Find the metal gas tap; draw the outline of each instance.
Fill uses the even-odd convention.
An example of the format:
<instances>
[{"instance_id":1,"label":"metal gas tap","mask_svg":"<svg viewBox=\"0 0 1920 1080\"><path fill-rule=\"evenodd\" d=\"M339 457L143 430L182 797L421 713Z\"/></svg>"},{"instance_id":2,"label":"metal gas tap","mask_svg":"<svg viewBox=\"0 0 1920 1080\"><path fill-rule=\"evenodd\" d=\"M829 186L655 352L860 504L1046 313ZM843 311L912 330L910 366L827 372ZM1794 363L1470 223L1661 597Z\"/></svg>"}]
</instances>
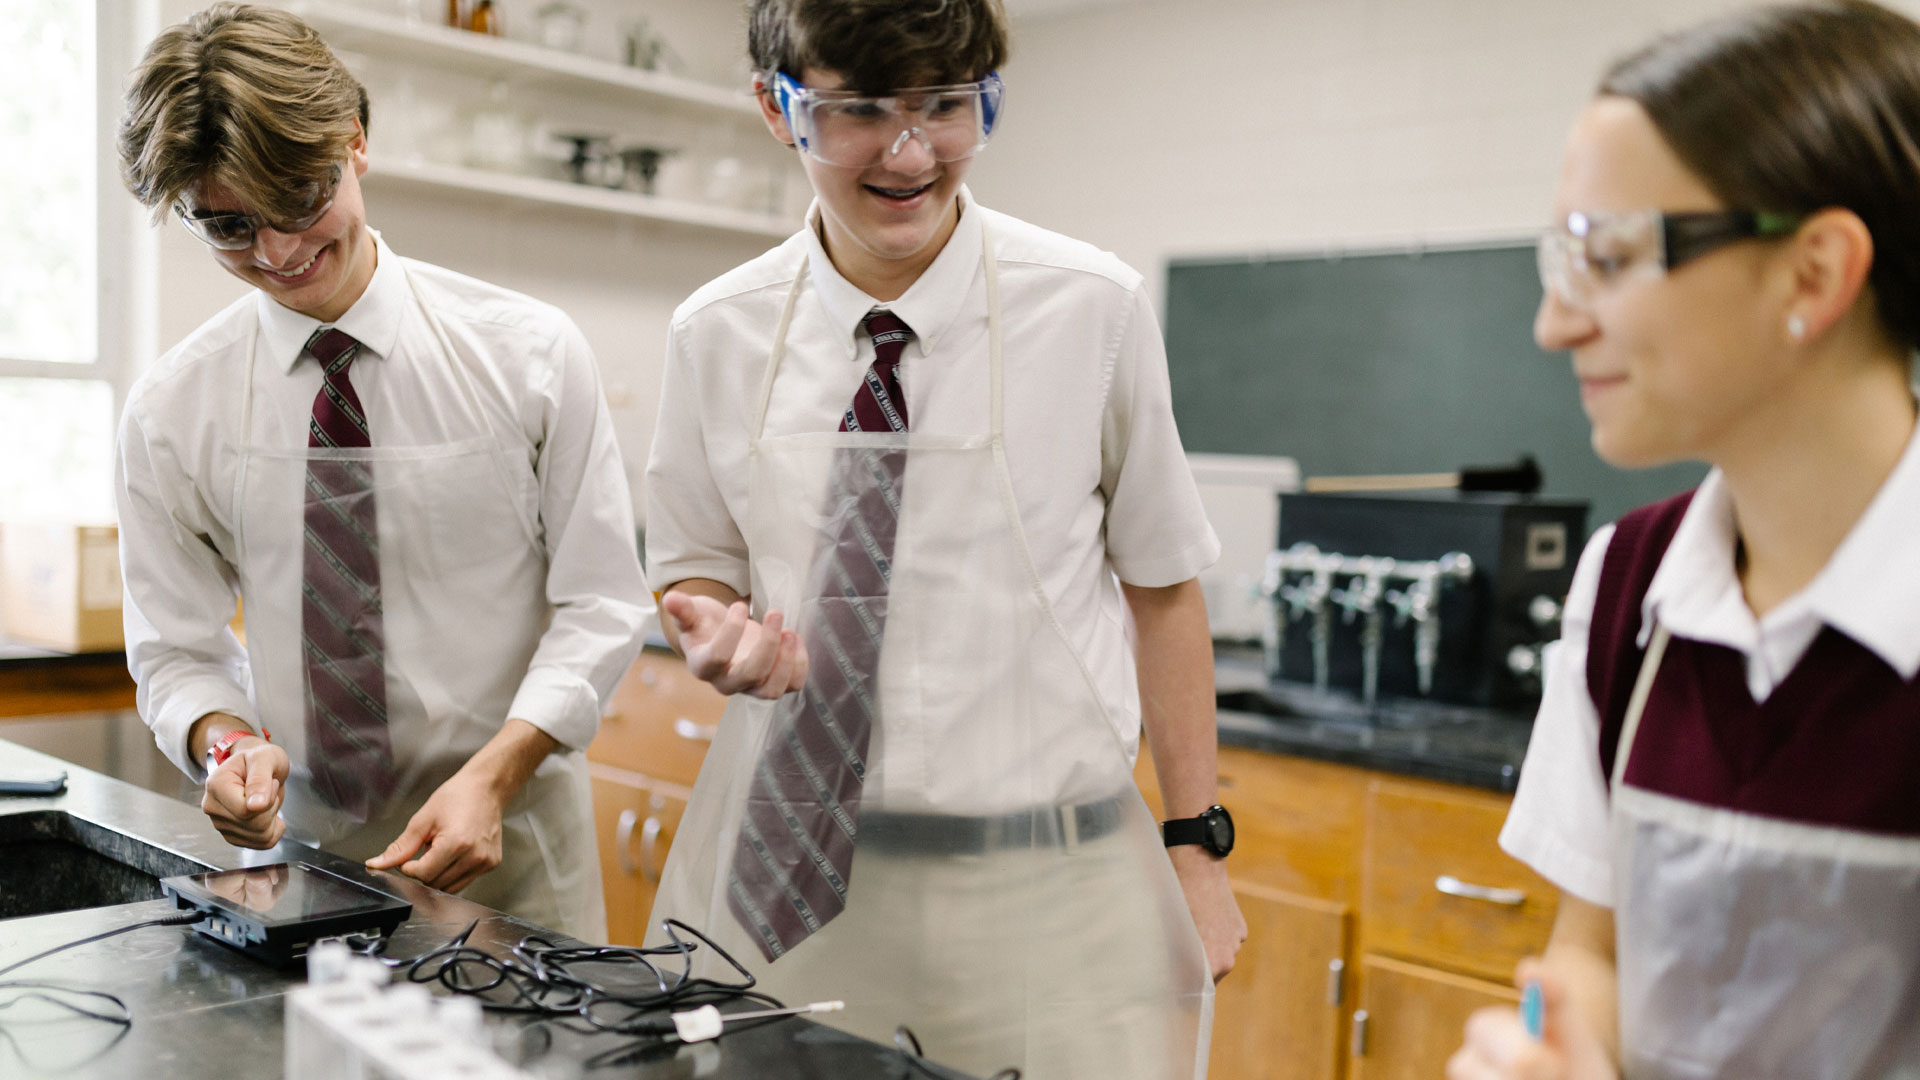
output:
<instances>
[{"instance_id":1,"label":"metal gas tap","mask_svg":"<svg viewBox=\"0 0 1920 1080\"><path fill-rule=\"evenodd\" d=\"M1363 666L1362 697L1364 703L1370 707L1377 699L1381 651L1384 637L1383 628L1384 614L1381 604L1386 581L1394 573L1396 562L1390 558L1361 557L1357 562L1357 575L1349 581L1347 588L1333 593L1331 598L1343 611L1343 621L1351 624L1357 616L1363 618L1360 636Z\"/></svg>"},{"instance_id":2,"label":"metal gas tap","mask_svg":"<svg viewBox=\"0 0 1920 1080\"><path fill-rule=\"evenodd\" d=\"M1287 622L1291 620L1280 612L1281 593L1286 571L1286 559L1281 551L1273 550L1268 553L1259 592L1263 600L1262 642L1264 666L1269 679L1279 679L1283 671L1283 657Z\"/></svg>"},{"instance_id":3,"label":"metal gas tap","mask_svg":"<svg viewBox=\"0 0 1920 1080\"><path fill-rule=\"evenodd\" d=\"M1388 593L1386 599L1396 612L1395 626L1402 626L1410 620L1414 625L1414 651L1419 693L1425 696L1431 693L1437 662L1441 631L1438 608L1438 598L1442 580L1465 582L1471 578L1473 569L1472 559L1463 553L1454 552L1432 561L1407 565L1402 568L1410 572L1411 582L1405 589Z\"/></svg>"},{"instance_id":4,"label":"metal gas tap","mask_svg":"<svg viewBox=\"0 0 1920 1080\"><path fill-rule=\"evenodd\" d=\"M1284 645L1286 624L1307 614L1312 618L1311 635L1315 688L1322 691L1328 688L1330 665L1331 613L1329 599L1332 592L1333 564L1309 543L1298 543L1283 552L1276 551L1269 556L1268 573L1274 584L1274 595L1287 606L1284 614L1273 604L1271 647L1268 657L1270 673L1277 677L1281 669L1280 653ZM1304 572L1306 577L1291 585L1281 584L1287 571Z\"/></svg>"}]
</instances>

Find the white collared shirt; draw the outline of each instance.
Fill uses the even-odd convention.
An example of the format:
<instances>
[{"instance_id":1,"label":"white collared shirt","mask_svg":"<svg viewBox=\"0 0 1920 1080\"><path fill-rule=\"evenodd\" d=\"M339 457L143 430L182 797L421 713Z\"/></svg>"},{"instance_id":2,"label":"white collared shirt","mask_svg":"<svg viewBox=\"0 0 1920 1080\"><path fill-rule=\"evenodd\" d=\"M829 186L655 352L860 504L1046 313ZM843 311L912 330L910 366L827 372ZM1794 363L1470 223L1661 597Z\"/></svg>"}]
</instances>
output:
<instances>
[{"instance_id":1,"label":"white collared shirt","mask_svg":"<svg viewBox=\"0 0 1920 1080\"><path fill-rule=\"evenodd\" d=\"M1047 597L1114 712L1115 731L1130 754L1137 748L1139 710L1132 658L1122 631L1127 616L1112 578L1148 588L1191 580L1218 557L1219 544L1205 515L1174 424L1163 341L1140 275L1103 251L980 207L963 191L963 211L948 244L903 296L884 305L865 295L834 268L816 233L817 205L804 229L771 252L707 284L677 310L670 328L662 406L646 477L648 576L662 587L699 576L748 593L748 449L754 416L783 301L804 262L807 272L766 418L766 436L835 430L872 358L872 344L858 326L873 306L887 307L914 331L898 369L914 433L976 436L989 430L990 384L981 222L989 224L999 265L1005 356L1006 453L1022 523Z\"/></svg>"},{"instance_id":2,"label":"white collared shirt","mask_svg":"<svg viewBox=\"0 0 1920 1080\"><path fill-rule=\"evenodd\" d=\"M1765 701L1801 659L1824 626L1831 626L1873 652L1909 682L1920 672L1920 561L1913 546L1920 535L1920 433L1918 429L1891 474L1826 564L1805 587L1757 619L1747 605L1734 564L1737 535L1732 500L1720 471L1709 472L1687 509L1643 601L1639 642L1645 646L1656 618L1676 637L1724 646L1743 655L1748 686L1755 702ZM1512 807L1499 841L1503 848L1567 891L1596 904L1613 905L1613 886L1606 783L1599 766L1599 721L1586 680L1588 638L1602 564L1615 529L1609 524L1588 542L1569 592L1560 642L1549 649L1543 700Z\"/></svg>"},{"instance_id":3,"label":"white collared shirt","mask_svg":"<svg viewBox=\"0 0 1920 1080\"><path fill-rule=\"evenodd\" d=\"M398 258L376 234L377 268L365 292L335 325L362 344L349 376L367 412L376 447L430 445L470 436L476 424L468 384L496 436L522 447L536 482L537 504L526 508L539 526L547 562L544 600L553 612L507 714L537 725L567 747L585 748L597 731L601 709L634 656L654 605L639 567L629 493L590 348L570 319L553 306L432 265ZM203 770L187 751L191 723L211 711L229 712L258 725L246 654L226 628L236 605L233 502L240 446L304 447L322 369L302 349L319 324L255 291L220 312L157 361L132 388L121 422L118 490L128 664L138 682L139 709L164 753L196 779ZM408 284L410 278L478 374L470 382L456 376ZM433 613L450 649L460 649L461 635L497 632L458 609ZM240 431L249 363L254 369L251 432ZM474 499L500 499L500 488L491 485ZM257 360L246 349L258 320Z\"/></svg>"}]
</instances>

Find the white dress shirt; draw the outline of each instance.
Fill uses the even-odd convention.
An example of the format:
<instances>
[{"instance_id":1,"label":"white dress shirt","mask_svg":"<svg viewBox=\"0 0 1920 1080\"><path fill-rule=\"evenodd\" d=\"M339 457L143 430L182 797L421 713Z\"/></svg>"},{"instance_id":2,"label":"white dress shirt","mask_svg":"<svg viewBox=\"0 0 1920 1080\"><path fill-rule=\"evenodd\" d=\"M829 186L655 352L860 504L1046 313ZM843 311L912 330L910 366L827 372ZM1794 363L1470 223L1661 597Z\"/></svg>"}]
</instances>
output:
<instances>
[{"instance_id":1,"label":"white dress shirt","mask_svg":"<svg viewBox=\"0 0 1920 1080\"><path fill-rule=\"evenodd\" d=\"M529 721L569 748L585 748L597 731L601 708L633 659L654 604L639 568L629 493L591 351L573 323L553 306L426 263L399 258L377 240L377 268L365 292L334 326L362 343L349 377L367 411L375 449L447 443L489 428L526 459L525 519L534 522L547 562L543 598L552 614L519 679L507 716ZM205 775L187 748L190 726L207 712L228 712L258 725L247 656L227 627L236 606L236 475L243 445L303 448L322 371L302 347L320 324L255 292L230 305L158 360L131 390L121 424L118 496L125 585L126 648L142 714L168 758L197 780ZM430 614L450 656L480 636L501 632L456 607ZM464 356L471 381L458 377L420 306L426 304ZM251 433L239 430L249 364L253 364ZM461 536L435 537L434 551L459 564ZM383 567L383 590L402 589L410 567ZM471 498L499 500L505 491L492 483ZM492 643L472 655L493 655Z\"/></svg>"},{"instance_id":2,"label":"white dress shirt","mask_svg":"<svg viewBox=\"0 0 1920 1080\"><path fill-rule=\"evenodd\" d=\"M1115 732L1130 755L1137 750L1139 707L1132 658L1122 629L1127 616L1113 578L1139 586L1168 586L1191 579L1218 558L1219 544L1205 516L1173 419L1164 345L1141 276L1108 253L976 205L963 189L961 215L949 242L904 295L884 304L864 294L835 269L817 234L817 205L804 228L779 247L706 285L678 309L670 326L662 407L647 472L648 576L663 587L699 576L748 593L748 450L755 409L785 297L803 263L808 268L766 417L765 436L835 430L874 354L860 321L874 306L889 309L914 332L898 368L913 433L975 436L989 431L988 341L981 222L990 227L999 268L1005 355L1005 443L1019 513L1047 598L1111 708Z\"/></svg>"},{"instance_id":3,"label":"white dress shirt","mask_svg":"<svg viewBox=\"0 0 1920 1080\"><path fill-rule=\"evenodd\" d=\"M1909 682L1920 670L1920 558L1915 558L1915 538L1920 536L1920 432L1915 433L1892 473L1824 567L1805 587L1756 619L1746 601L1734 564L1737 536L1732 498L1718 469L1706 476L1687 510L1643 600L1639 642L1644 648L1656 617L1675 637L1724 646L1743 655L1748 686L1755 702L1765 701L1792 670L1826 625L1870 649ZM1543 698L1512 807L1500 839L1501 846L1565 890L1595 904L1612 907L1614 894L1607 789L1599 764L1599 719L1586 680L1588 639L1602 563L1615 530L1609 525L1596 532L1584 551L1567 599L1561 642L1549 648Z\"/></svg>"}]
</instances>

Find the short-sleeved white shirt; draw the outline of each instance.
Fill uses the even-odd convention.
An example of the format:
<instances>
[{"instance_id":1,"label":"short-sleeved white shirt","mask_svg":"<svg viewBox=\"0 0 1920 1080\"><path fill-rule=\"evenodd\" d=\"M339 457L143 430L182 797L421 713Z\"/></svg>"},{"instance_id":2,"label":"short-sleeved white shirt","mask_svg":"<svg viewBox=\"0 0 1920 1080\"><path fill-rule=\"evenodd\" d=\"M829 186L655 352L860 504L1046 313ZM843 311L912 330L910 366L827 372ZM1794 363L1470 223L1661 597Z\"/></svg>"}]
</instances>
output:
<instances>
[{"instance_id":1,"label":"short-sleeved white shirt","mask_svg":"<svg viewBox=\"0 0 1920 1080\"><path fill-rule=\"evenodd\" d=\"M1920 671L1920 559L1914 555L1920 532L1920 435L1917 431L1887 480L1827 563L1808 585L1757 620L1746 602L1734 564L1737 535L1731 496L1718 469L1708 475L1686 511L1643 601L1639 640L1644 647L1656 617L1676 637L1724 646L1742 654L1753 701L1764 701L1800 660L1824 626L1830 626L1874 652L1908 681ZM1606 785L1599 759L1599 718L1589 693L1586 671L1589 634L1601 570L1614 530L1611 524L1595 533L1582 556L1567 599L1561 641L1548 649L1544 695L1512 807L1500 838L1501 847L1565 890L1591 903L1612 907L1614 899Z\"/></svg>"},{"instance_id":2,"label":"short-sleeved white shirt","mask_svg":"<svg viewBox=\"0 0 1920 1080\"><path fill-rule=\"evenodd\" d=\"M777 248L706 285L676 311L670 328L661 411L646 475L648 578L660 587L699 576L748 592L748 448L753 420L782 305L802 264L808 267L765 421L767 436L835 430L874 354L860 321L876 305L899 316L914 332L898 370L915 433L973 435L989 430L989 359L981 226L990 229L1000 276L1004 346L1006 452L1021 520L1049 601L1116 713L1115 725L1130 754L1137 747L1139 706L1122 602L1112 580L1162 587L1190 580L1217 558L1220 546L1205 515L1175 427L1163 342L1141 276L1109 253L978 206L963 189L960 221L942 252L903 296L881 305L835 270L816 232L817 206L804 229Z\"/></svg>"}]
</instances>

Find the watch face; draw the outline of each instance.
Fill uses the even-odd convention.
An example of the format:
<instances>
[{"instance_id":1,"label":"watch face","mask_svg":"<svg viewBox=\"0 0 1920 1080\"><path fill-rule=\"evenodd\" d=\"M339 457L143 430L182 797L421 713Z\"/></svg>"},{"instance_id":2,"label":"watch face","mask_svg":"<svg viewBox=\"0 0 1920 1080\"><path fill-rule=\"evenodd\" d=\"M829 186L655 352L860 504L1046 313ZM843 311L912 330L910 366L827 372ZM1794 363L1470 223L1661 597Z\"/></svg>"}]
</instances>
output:
<instances>
[{"instance_id":1,"label":"watch face","mask_svg":"<svg viewBox=\"0 0 1920 1080\"><path fill-rule=\"evenodd\" d=\"M1223 807L1214 807L1203 815L1207 831L1206 847L1216 855L1225 856L1233 849L1235 833L1231 817Z\"/></svg>"}]
</instances>

